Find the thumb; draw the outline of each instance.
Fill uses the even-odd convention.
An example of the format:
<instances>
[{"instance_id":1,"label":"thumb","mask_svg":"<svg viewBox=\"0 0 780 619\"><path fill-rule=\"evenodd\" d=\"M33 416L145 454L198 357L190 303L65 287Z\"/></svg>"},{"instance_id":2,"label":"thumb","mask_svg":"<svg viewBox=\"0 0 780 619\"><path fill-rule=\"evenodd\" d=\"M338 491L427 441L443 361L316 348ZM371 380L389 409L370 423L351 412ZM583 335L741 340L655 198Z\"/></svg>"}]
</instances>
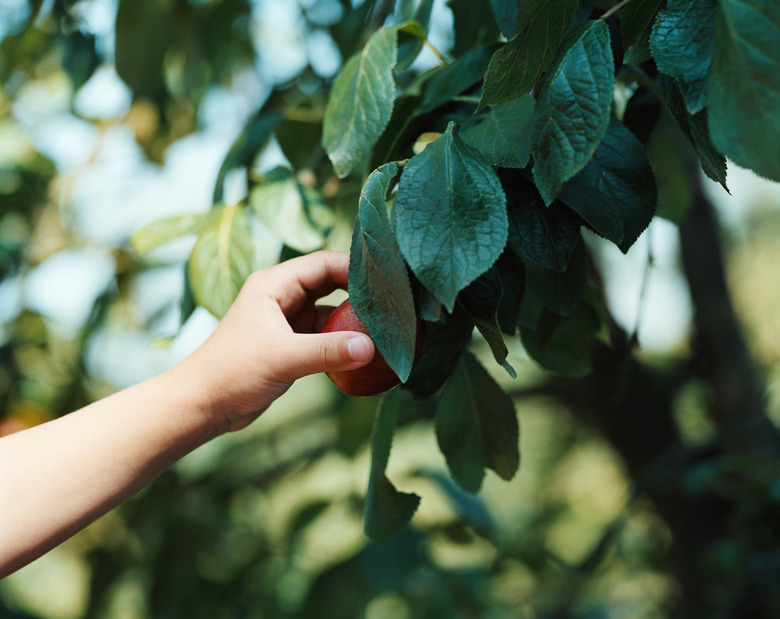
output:
<instances>
[{"instance_id":1,"label":"thumb","mask_svg":"<svg viewBox=\"0 0 780 619\"><path fill-rule=\"evenodd\" d=\"M376 353L373 341L367 335L358 332L342 331L337 332L314 334L294 334L292 341L292 345L282 361L283 367L279 369L291 380L314 373L342 371L356 369L369 363Z\"/></svg>"}]
</instances>

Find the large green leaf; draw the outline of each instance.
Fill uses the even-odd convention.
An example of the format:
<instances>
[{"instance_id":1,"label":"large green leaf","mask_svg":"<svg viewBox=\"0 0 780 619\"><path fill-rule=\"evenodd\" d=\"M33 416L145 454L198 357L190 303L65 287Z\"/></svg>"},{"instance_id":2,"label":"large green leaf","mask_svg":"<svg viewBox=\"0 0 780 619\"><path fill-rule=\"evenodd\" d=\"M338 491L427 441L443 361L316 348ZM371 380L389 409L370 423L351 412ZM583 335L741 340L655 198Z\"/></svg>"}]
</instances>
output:
<instances>
[{"instance_id":1,"label":"large green leaf","mask_svg":"<svg viewBox=\"0 0 780 619\"><path fill-rule=\"evenodd\" d=\"M617 245L623 252L627 251L649 224L655 212L657 200L657 190L647 151L642 143L619 121L613 118L606 136L585 168L566 183L560 194L560 199L574 210L600 234Z\"/></svg>"},{"instance_id":2,"label":"large green leaf","mask_svg":"<svg viewBox=\"0 0 780 619\"><path fill-rule=\"evenodd\" d=\"M371 466L364 510L364 532L372 541L381 542L389 540L409 522L419 505L420 497L415 494L399 492L386 476L386 470L398 417L401 391L393 390L382 398L377 411L372 435Z\"/></svg>"},{"instance_id":3,"label":"large green leaf","mask_svg":"<svg viewBox=\"0 0 780 619\"><path fill-rule=\"evenodd\" d=\"M624 51L624 63L629 64L640 63L651 58L649 41L653 25L659 9L666 0L633 0L625 5L622 10L620 20L622 43Z\"/></svg>"},{"instance_id":4,"label":"large green leaf","mask_svg":"<svg viewBox=\"0 0 780 619\"><path fill-rule=\"evenodd\" d=\"M519 430L518 421L512 400L486 371L471 353L464 351L452 376L443 390L436 413L436 434L439 446L455 481L465 490L474 493L480 489L486 468L493 469L503 480L510 480L517 471L519 464Z\"/></svg>"},{"instance_id":5,"label":"large green leaf","mask_svg":"<svg viewBox=\"0 0 780 619\"><path fill-rule=\"evenodd\" d=\"M416 331L416 320L414 300L405 262L396 241L388 218L386 197L390 184L398 173L398 163L389 163L373 172L368 179L361 193L358 213L354 225L350 255L349 278L349 292L352 305L358 317L362 320L378 349L402 381L406 381L411 371L415 351Z\"/></svg>"},{"instance_id":6,"label":"large green leaf","mask_svg":"<svg viewBox=\"0 0 780 619\"><path fill-rule=\"evenodd\" d=\"M604 21L589 21L576 29L562 46L562 51L547 78L538 97L533 119L532 155L534 159L533 176L546 205L551 204L565 182L586 165L607 132L613 96L614 68L608 26Z\"/></svg>"},{"instance_id":7,"label":"large green leaf","mask_svg":"<svg viewBox=\"0 0 780 619\"><path fill-rule=\"evenodd\" d=\"M775 0L720 0L716 24L712 71L708 86L709 124L712 140L717 148L738 165L751 169L760 175L775 181L780 181L780 68L780 4Z\"/></svg>"},{"instance_id":8,"label":"large green leaf","mask_svg":"<svg viewBox=\"0 0 780 619\"><path fill-rule=\"evenodd\" d=\"M505 195L494 169L473 149L463 142L452 121L444 134L408 162L403 172L392 211L392 221L402 253L419 280L451 313L458 293L466 286L491 267L506 245L508 227Z\"/></svg>"},{"instance_id":9,"label":"large green leaf","mask_svg":"<svg viewBox=\"0 0 780 619\"><path fill-rule=\"evenodd\" d=\"M687 108L678 83L671 78L662 75L663 94L672 115L677 122L683 134L691 144L699 159L702 169L708 177L722 185L726 190L727 164L726 157L718 151L712 141L708 127L707 117L710 112L707 108L695 114L691 114Z\"/></svg>"},{"instance_id":10,"label":"large green leaf","mask_svg":"<svg viewBox=\"0 0 780 619\"><path fill-rule=\"evenodd\" d=\"M244 207L240 205L218 207L217 211L218 215L201 234L192 251L188 261L188 275L195 302L208 310L218 318L222 318L234 300L247 277L252 273L254 266L254 246L250 230L249 219Z\"/></svg>"},{"instance_id":11,"label":"large green leaf","mask_svg":"<svg viewBox=\"0 0 780 619\"><path fill-rule=\"evenodd\" d=\"M515 38L496 52L492 58L486 74L483 92L479 107L509 102L529 92L543 72L549 69L555 58L561 41L566 37L579 4L579 0L521 0Z\"/></svg>"},{"instance_id":12,"label":"large green leaf","mask_svg":"<svg viewBox=\"0 0 780 619\"><path fill-rule=\"evenodd\" d=\"M385 27L375 32L361 51L351 57L341 69L330 92L323 125L323 144L338 176L342 178L348 175L367 155L389 122L392 112L396 90L393 72L397 59L397 27Z\"/></svg>"},{"instance_id":13,"label":"large green leaf","mask_svg":"<svg viewBox=\"0 0 780 619\"><path fill-rule=\"evenodd\" d=\"M527 165L530 155L530 122L535 102L532 96L526 95L515 101L494 107L487 112L476 116L462 133L463 140L482 154L491 164L506 167L522 168Z\"/></svg>"},{"instance_id":14,"label":"large green leaf","mask_svg":"<svg viewBox=\"0 0 780 619\"><path fill-rule=\"evenodd\" d=\"M508 203L509 227L508 245L516 254L544 268L559 272L565 271L569 261L569 257L579 237L582 220L560 201L555 201L551 206L546 207L534 185L520 174L510 171L501 175L502 183L506 191Z\"/></svg>"},{"instance_id":15,"label":"large green leaf","mask_svg":"<svg viewBox=\"0 0 780 619\"><path fill-rule=\"evenodd\" d=\"M687 103L688 110L692 115L702 110L706 102L706 84L712 60L713 38L715 27L716 5L715 0L669 0L667 8L659 12L650 39L650 47L653 57L659 70L677 79L680 84Z\"/></svg>"},{"instance_id":16,"label":"large green leaf","mask_svg":"<svg viewBox=\"0 0 780 619\"><path fill-rule=\"evenodd\" d=\"M301 186L288 168L278 167L267 174L250 192L249 202L253 209L268 228L278 236L288 246L300 252L309 252L322 247L328 234L334 223L333 213L315 190Z\"/></svg>"}]
</instances>

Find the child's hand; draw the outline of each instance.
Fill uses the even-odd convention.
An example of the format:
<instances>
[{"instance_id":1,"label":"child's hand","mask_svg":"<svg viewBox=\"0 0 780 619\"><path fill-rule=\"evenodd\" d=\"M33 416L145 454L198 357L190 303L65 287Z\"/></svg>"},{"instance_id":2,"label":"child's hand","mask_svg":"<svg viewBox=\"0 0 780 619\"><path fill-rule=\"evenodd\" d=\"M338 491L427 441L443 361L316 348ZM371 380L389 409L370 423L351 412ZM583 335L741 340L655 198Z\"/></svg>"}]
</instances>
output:
<instances>
[{"instance_id":1,"label":"child's hand","mask_svg":"<svg viewBox=\"0 0 780 619\"><path fill-rule=\"evenodd\" d=\"M352 332L318 333L333 308L315 306L316 301L336 289L347 287L348 255L337 252L322 251L294 259L251 275L247 280L230 310L207 341L191 355L171 370L181 381L200 393L205 412L212 417L218 433L244 428L290 387L294 380L313 373L354 369L368 363L374 355L374 344L366 335Z\"/></svg>"}]
</instances>

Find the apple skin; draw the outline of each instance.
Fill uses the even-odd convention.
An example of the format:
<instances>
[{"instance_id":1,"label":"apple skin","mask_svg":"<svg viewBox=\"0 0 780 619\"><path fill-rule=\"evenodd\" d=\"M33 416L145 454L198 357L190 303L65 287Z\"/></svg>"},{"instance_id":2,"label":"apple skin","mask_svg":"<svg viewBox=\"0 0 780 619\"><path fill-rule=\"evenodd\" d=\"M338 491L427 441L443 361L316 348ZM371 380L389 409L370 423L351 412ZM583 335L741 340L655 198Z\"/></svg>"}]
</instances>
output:
<instances>
[{"instance_id":1,"label":"apple skin","mask_svg":"<svg viewBox=\"0 0 780 619\"><path fill-rule=\"evenodd\" d=\"M398 376L389 366L380 352L376 350L373 359L366 365L358 369L339 372L327 372L326 374L331 381L339 390L348 395L360 397L377 395L393 388L401 382ZM366 327L356 314L348 298L332 312L321 329L323 333L338 331L354 331L368 334ZM416 332L415 351L413 366L417 361L423 350L425 338L425 322L418 319Z\"/></svg>"}]
</instances>

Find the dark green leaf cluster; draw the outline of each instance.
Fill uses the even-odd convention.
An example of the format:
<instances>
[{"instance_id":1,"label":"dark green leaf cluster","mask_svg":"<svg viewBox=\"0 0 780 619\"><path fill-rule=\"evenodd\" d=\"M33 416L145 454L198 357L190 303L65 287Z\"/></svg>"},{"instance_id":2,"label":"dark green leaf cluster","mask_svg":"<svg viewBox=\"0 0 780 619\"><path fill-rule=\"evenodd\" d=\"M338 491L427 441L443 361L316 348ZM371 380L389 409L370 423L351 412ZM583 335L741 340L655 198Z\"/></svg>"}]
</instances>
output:
<instances>
[{"instance_id":1,"label":"dark green leaf cluster","mask_svg":"<svg viewBox=\"0 0 780 619\"><path fill-rule=\"evenodd\" d=\"M215 212L196 220L169 222L167 229L200 235L188 267L194 299L220 316L250 268L246 217L257 216L285 242L285 252L308 252L326 244L334 211L345 208L354 215L349 290L353 304L379 349L410 392L433 403L438 441L453 477L463 488L476 493L488 468L509 480L519 465L517 422L512 402L467 347L476 329L497 363L513 378L518 374L510 358L513 338L542 369L570 376L589 373L591 341L604 332L605 316L599 292L589 278L589 255L581 231L589 230L627 253L656 215L681 218L686 199L668 180L671 166L684 176L696 162L706 175L726 187L726 157L771 179L780 180L780 5L770 0L628 0L605 10L602 3L573 0L492 0L488 6L468 0L448 0L454 26L452 49L436 50L428 39L433 2L400 2L392 16L386 3L367 1L357 7L342 0L342 19L328 29L346 61L331 82L306 73L294 84L278 86L228 154L215 189ZM396 414L382 408L377 419L366 529L376 539L386 539L412 515L417 500L396 491L384 475ZM248 203L228 207L221 203L226 173L250 165L273 134L291 166L250 180ZM427 348L416 367L412 368L417 318L429 321ZM669 141L680 137L691 145L690 153L668 161ZM156 246L158 229L150 228L137 237L139 247ZM426 47L434 51L435 65L420 69L419 56ZM219 255L222 265L206 259L207 255Z\"/></svg>"}]
</instances>

